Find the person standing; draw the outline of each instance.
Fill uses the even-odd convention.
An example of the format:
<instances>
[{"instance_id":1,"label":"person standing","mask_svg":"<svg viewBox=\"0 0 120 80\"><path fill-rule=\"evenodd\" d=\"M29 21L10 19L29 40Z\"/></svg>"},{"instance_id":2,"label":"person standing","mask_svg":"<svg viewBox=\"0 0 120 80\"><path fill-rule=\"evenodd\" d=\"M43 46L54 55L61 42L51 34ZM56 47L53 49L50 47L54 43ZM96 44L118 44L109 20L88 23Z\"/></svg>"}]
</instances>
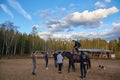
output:
<instances>
[{"instance_id":1,"label":"person standing","mask_svg":"<svg viewBox=\"0 0 120 80\"><path fill-rule=\"evenodd\" d=\"M55 67L57 68L57 54L58 56L56 49L53 55Z\"/></svg>"},{"instance_id":2,"label":"person standing","mask_svg":"<svg viewBox=\"0 0 120 80\"><path fill-rule=\"evenodd\" d=\"M80 60L80 70L81 74L80 78L85 78L86 77L87 69L86 71L87 60L88 62L87 58L88 60L87 55L86 56L82 50L81 53L79 57L81 58L79 58Z\"/></svg>"},{"instance_id":3,"label":"person standing","mask_svg":"<svg viewBox=\"0 0 120 80\"><path fill-rule=\"evenodd\" d=\"M48 55L48 51L45 55L45 57L46 66L45 66L47 70L48 68L48 60L49 56Z\"/></svg>"},{"instance_id":4,"label":"person standing","mask_svg":"<svg viewBox=\"0 0 120 80\"><path fill-rule=\"evenodd\" d=\"M69 63L68 70L68 74L70 71L71 66L72 68L72 69L75 73L75 66L74 62L75 62L73 57L74 55L74 51L69 53L71 54L68 56L70 56L69 59Z\"/></svg>"},{"instance_id":5,"label":"person standing","mask_svg":"<svg viewBox=\"0 0 120 80\"><path fill-rule=\"evenodd\" d=\"M91 69L91 62L89 54L89 52L85 52L84 52L86 56L87 54L87 70L90 69Z\"/></svg>"},{"instance_id":6,"label":"person standing","mask_svg":"<svg viewBox=\"0 0 120 80\"><path fill-rule=\"evenodd\" d=\"M58 69L58 72L61 73L62 73L62 69L63 61L63 55L62 57L61 52L59 52L57 56Z\"/></svg>"},{"instance_id":7,"label":"person standing","mask_svg":"<svg viewBox=\"0 0 120 80\"><path fill-rule=\"evenodd\" d=\"M72 40L74 43L74 47L77 53L79 53L79 52L78 48L82 46L81 45L78 41Z\"/></svg>"},{"instance_id":8,"label":"person standing","mask_svg":"<svg viewBox=\"0 0 120 80\"><path fill-rule=\"evenodd\" d=\"M32 56L33 68L32 74L35 75L36 75L36 69L37 57L37 53L35 52L33 52L31 56Z\"/></svg>"}]
</instances>

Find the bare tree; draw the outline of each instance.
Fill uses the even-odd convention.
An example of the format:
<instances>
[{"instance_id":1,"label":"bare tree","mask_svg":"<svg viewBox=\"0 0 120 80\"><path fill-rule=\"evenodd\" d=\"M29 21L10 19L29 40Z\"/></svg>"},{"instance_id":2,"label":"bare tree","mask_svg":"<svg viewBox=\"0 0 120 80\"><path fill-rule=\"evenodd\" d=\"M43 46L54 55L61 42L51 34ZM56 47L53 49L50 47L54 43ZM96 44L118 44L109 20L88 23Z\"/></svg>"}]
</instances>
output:
<instances>
[{"instance_id":1,"label":"bare tree","mask_svg":"<svg viewBox=\"0 0 120 80\"><path fill-rule=\"evenodd\" d=\"M1 25L4 25L1 27L5 27L3 29L4 39L2 52L3 52L5 48L6 50L5 54L6 52L6 56L9 52L9 50L11 46L13 41L14 41L15 34L13 33L16 31L17 27L15 26L14 25L12 22L7 21Z\"/></svg>"}]
</instances>

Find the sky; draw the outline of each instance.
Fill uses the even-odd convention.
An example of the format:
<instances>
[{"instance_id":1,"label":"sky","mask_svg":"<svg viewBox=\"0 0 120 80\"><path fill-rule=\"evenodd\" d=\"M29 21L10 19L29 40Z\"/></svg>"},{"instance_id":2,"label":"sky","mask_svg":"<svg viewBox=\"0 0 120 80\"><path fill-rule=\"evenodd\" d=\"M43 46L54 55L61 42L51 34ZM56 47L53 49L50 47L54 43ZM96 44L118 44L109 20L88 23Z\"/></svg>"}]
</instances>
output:
<instances>
[{"instance_id":1,"label":"sky","mask_svg":"<svg viewBox=\"0 0 120 80\"><path fill-rule=\"evenodd\" d=\"M15 26L18 26L18 31L22 33L32 34L31 33L33 28L35 28L37 31L39 36L44 39L50 39L48 38L63 40L70 40L75 39L73 40L83 39L87 39L100 38L108 41L112 40L117 39L120 37L120 0L0 0L0 24L6 22L4 21L9 21L13 22Z\"/></svg>"}]
</instances>

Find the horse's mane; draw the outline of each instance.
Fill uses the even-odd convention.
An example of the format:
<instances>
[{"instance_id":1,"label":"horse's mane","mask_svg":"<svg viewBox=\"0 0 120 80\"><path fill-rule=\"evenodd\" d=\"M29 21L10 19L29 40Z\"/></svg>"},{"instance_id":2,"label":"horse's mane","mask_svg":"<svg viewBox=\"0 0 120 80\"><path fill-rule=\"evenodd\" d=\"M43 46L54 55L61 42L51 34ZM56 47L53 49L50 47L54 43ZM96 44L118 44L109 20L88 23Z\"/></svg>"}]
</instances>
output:
<instances>
[{"instance_id":1,"label":"horse's mane","mask_svg":"<svg viewBox=\"0 0 120 80\"><path fill-rule=\"evenodd\" d=\"M69 60L72 55L71 52L68 52L64 51L63 53L63 57L67 57Z\"/></svg>"}]
</instances>

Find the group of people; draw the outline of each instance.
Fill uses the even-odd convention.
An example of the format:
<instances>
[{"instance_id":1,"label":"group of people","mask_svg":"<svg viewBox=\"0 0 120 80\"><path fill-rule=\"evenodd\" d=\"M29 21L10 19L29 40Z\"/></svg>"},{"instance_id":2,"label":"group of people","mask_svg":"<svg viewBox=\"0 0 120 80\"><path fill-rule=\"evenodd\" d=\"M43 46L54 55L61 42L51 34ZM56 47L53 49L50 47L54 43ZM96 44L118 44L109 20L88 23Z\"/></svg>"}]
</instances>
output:
<instances>
[{"instance_id":1,"label":"group of people","mask_svg":"<svg viewBox=\"0 0 120 80\"><path fill-rule=\"evenodd\" d=\"M60 54L63 52L57 52L55 49L54 55L53 53L55 67L57 68L58 66L58 72L61 73L62 73L62 69L63 61L63 56ZM48 55L48 51L45 55L46 68L47 70L48 68L48 60L49 56Z\"/></svg>"},{"instance_id":2,"label":"group of people","mask_svg":"<svg viewBox=\"0 0 120 80\"><path fill-rule=\"evenodd\" d=\"M61 73L62 73L62 69L63 61L63 56L60 54L63 52L58 52L55 50L54 54L53 54L55 66L57 68L58 66L58 72ZM33 65L33 69L32 74L35 75L36 75L36 70L37 56L37 52L33 52L31 56L32 57ZM45 56L44 54L45 62L45 66L47 70L48 68L48 61L49 55L48 57L48 52L46 52Z\"/></svg>"},{"instance_id":3,"label":"group of people","mask_svg":"<svg viewBox=\"0 0 120 80\"><path fill-rule=\"evenodd\" d=\"M84 51L79 52L78 48L82 47L81 46L81 45L78 41L72 40L73 41L75 45L74 44L74 48L79 56L80 64L80 70L81 74L80 78L85 78L86 77L87 69L91 67L90 59L88 55L87 56L87 52L82 52ZM63 59L62 52L57 52L56 49L53 55L55 67L58 68L58 73L62 73ZM33 69L32 74L35 75L36 73L36 66L37 56L36 52L33 52L32 55L33 65ZM47 52L44 57L45 57L46 67L45 65L46 69L48 69L48 61L49 55L48 57L48 52Z\"/></svg>"}]
</instances>

